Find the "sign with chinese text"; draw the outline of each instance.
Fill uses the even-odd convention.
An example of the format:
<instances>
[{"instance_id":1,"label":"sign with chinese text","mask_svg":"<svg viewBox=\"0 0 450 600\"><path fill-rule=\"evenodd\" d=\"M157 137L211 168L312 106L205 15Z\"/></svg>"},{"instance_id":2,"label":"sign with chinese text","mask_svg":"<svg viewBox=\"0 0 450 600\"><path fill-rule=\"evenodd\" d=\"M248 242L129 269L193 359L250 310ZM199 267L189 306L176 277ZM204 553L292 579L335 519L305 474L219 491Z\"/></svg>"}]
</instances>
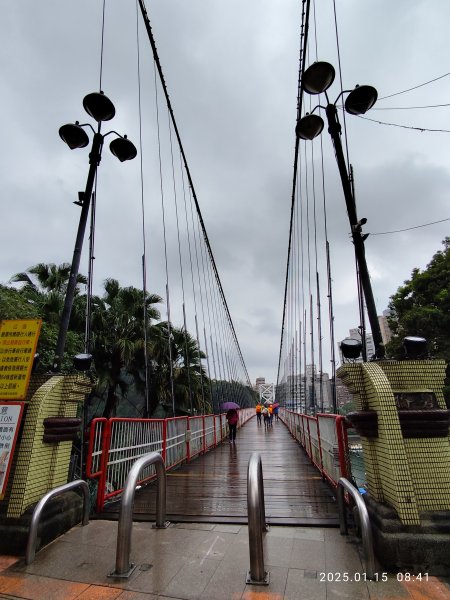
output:
<instances>
[{"instance_id":1,"label":"sign with chinese text","mask_svg":"<svg viewBox=\"0 0 450 600\"><path fill-rule=\"evenodd\" d=\"M42 321L38 320L28 319L24 320L0 320L0 399L21 400L25 399L31 373Z\"/></svg>"},{"instance_id":2,"label":"sign with chinese text","mask_svg":"<svg viewBox=\"0 0 450 600\"><path fill-rule=\"evenodd\" d=\"M12 461L15 446L23 411L25 403L7 402L9 403L0 403L0 500L3 500L6 490L7 483Z\"/></svg>"}]
</instances>

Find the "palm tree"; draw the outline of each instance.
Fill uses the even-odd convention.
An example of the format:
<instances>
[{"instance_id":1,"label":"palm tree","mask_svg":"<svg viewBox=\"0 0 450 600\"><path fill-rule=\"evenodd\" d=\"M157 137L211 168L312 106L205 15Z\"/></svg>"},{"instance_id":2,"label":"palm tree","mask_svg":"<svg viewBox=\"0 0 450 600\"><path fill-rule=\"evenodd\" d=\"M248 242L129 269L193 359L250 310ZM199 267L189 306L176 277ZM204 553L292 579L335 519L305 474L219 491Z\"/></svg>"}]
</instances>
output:
<instances>
[{"instance_id":1,"label":"palm tree","mask_svg":"<svg viewBox=\"0 0 450 600\"><path fill-rule=\"evenodd\" d=\"M104 285L105 293L102 298L94 297L93 302L92 313L93 317L92 328L93 355L96 369L99 379L98 390L106 394L106 401L102 416L109 417L114 416L120 397L126 397L130 384L128 373L138 379L141 370L138 363L144 344L144 296L142 291L133 287L121 288L119 282L114 279L107 279ZM159 312L153 305L163 301L158 295L147 293L145 297L145 305L148 322L147 329L151 321L159 318Z\"/></svg>"},{"instance_id":2,"label":"palm tree","mask_svg":"<svg viewBox=\"0 0 450 600\"><path fill-rule=\"evenodd\" d=\"M23 283L24 285L20 288L20 292L31 304L35 305L45 322L50 325L58 325L60 320L62 310L71 268L70 263L63 263L59 265L52 263L47 264L41 263L31 267L27 271L15 274L9 281L13 283ZM84 318L80 319L80 312L75 305L74 313L71 323L71 328L79 331L83 331L84 325ZM87 279L83 274L78 274L77 279L77 283L76 296L80 297L78 285L83 284L87 284Z\"/></svg>"},{"instance_id":3,"label":"palm tree","mask_svg":"<svg viewBox=\"0 0 450 600\"><path fill-rule=\"evenodd\" d=\"M38 370L46 371L52 368L61 315L71 267L69 263L63 263L59 265L40 263L31 267L27 271L15 274L10 280L11 283L23 283L22 287L17 291L20 295L33 309L37 317L42 318L43 322L37 350L40 357ZM65 372L73 370L72 357L83 349L83 336L85 325L85 295L80 294L80 290L77 286L75 299L66 346L66 351L61 370ZM77 285L87 284L87 278L80 273L77 277Z\"/></svg>"},{"instance_id":4,"label":"palm tree","mask_svg":"<svg viewBox=\"0 0 450 600\"><path fill-rule=\"evenodd\" d=\"M199 350L196 340L182 328L171 326L165 321L152 327L150 334L150 347L152 368L150 385L153 410L158 403L170 410L174 404L176 413L191 413L195 410L201 413L210 410L210 399L207 375L200 361L206 356Z\"/></svg>"}]
</instances>

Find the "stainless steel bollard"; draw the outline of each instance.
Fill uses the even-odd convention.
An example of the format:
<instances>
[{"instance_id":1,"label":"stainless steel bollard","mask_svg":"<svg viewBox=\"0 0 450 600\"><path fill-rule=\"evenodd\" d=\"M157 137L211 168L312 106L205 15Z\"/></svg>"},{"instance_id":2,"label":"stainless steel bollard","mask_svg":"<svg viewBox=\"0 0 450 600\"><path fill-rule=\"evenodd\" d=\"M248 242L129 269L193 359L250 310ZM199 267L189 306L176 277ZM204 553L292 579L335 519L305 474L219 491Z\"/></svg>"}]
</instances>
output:
<instances>
[{"instance_id":1,"label":"stainless steel bollard","mask_svg":"<svg viewBox=\"0 0 450 600\"><path fill-rule=\"evenodd\" d=\"M345 536L348 532L347 519L344 496L344 489L351 494L355 501L359 516L361 531L366 572L368 579L375 579L375 560L371 526L368 511L360 493L346 478L340 478L338 482L338 490L337 488L340 525L340 533Z\"/></svg>"},{"instance_id":2,"label":"stainless steel bollard","mask_svg":"<svg viewBox=\"0 0 450 600\"><path fill-rule=\"evenodd\" d=\"M246 583L256 585L269 585L270 574L264 570L263 539L263 531L267 531L267 526L265 520L264 491L261 457L258 453L252 453L248 466L247 489L248 525L249 541L250 563L250 569L247 574Z\"/></svg>"},{"instance_id":3,"label":"stainless steel bollard","mask_svg":"<svg viewBox=\"0 0 450 600\"><path fill-rule=\"evenodd\" d=\"M107 576L117 578L128 578L135 569L135 565L129 562L131 547L132 521L135 492L139 476L142 470L149 465L154 464L156 468L157 478L157 491L156 524L156 528L166 528L169 523L165 521L166 503L166 475L164 462L161 456L158 452L152 452L138 459L133 465L127 477L121 501L118 528L116 559L116 569Z\"/></svg>"},{"instance_id":4,"label":"stainless steel bollard","mask_svg":"<svg viewBox=\"0 0 450 600\"><path fill-rule=\"evenodd\" d=\"M83 495L83 517L82 521L83 527L89 523L89 489L87 483L82 480L76 480L53 489L45 495L43 497L37 504L33 512L30 527L26 550L25 561L27 565L31 564L34 560L38 526L42 512L47 502L52 498L79 487L82 489Z\"/></svg>"}]
</instances>

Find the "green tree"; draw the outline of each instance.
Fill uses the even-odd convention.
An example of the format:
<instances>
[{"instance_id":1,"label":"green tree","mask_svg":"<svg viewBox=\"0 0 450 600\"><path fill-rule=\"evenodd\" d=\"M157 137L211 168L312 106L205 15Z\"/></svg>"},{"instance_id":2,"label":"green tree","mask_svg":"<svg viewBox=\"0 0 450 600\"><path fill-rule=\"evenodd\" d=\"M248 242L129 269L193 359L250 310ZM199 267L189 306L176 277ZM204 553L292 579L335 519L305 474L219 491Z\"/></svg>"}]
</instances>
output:
<instances>
[{"instance_id":1,"label":"green tree","mask_svg":"<svg viewBox=\"0 0 450 600\"><path fill-rule=\"evenodd\" d=\"M190 414L191 408L201 413L210 411L210 399L208 379L201 362L205 355L199 350L196 340L183 328L169 327L167 321L155 325L150 332L150 353L151 357L150 390L150 407L153 412L159 403L168 413L172 413L172 407L174 402L176 414ZM172 379L174 399L172 401Z\"/></svg>"},{"instance_id":2,"label":"green tree","mask_svg":"<svg viewBox=\"0 0 450 600\"><path fill-rule=\"evenodd\" d=\"M27 295L12 287L0 285L0 319L43 319L42 326L37 348L37 352L39 356L39 361L36 367L36 372L45 372L50 370L53 362L59 326L60 324L46 321L45 311L40 303L31 301ZM70 372L73 368L72 360L74 355L80 352L83 348L83 336L76 332L70 331L67 336L65 357L62 366L63 372Z\"/></svg>"},{"instance_id":3,"label":"green tree","mask_svg":"<svg viewBox=\"0 0 450 600\"><path fill-rule=\"evenodd\" d=\"M213 400L214 412L221 412L221 404L228 401L235 402L241 406L241 408L254 407L259 400L259 394L250 387L245 385L239 381L234 380L230 381L226 380L212 380L211 384Z\"/></svg>"},{"instance_id":4,"label":"green tree","mask_svg":"<svg viewBox=\"0 0 450 600\"><path fill-rule=\"evenodd\" d=\"M15 274L9 282L23 284L20 290L21 295L37 307L41 316L47 324L59 325L71 268L70 263L63 263L59 265L40 263L31 267L27 271ZM70 328L82 332L84 328L84 313L85 301L80 303L80 285L88 283L86 277L78 273L74 305L71 318Z\"/></svg>"},{"instance_id":5,"label":"green tree","mask_svg":"<svg viewBox=\"0 0 450 600\"><path fill-rule=\"evenodd\" d=\"M96 392L97 396L105 395L106 399L102 416L109 417L116 415L117 405L121 398L126 398L131 382L129 373L134 374L137 379L140 369L136 361L143 355L142 351L144 344L144 298L142 290L132 287L121 287L118 281L114 279L107 279L104 284L105 293L102 298L93 297L92 350L98 379L98 383ZM159 311L153 306L162 301L159 296L147 293L145 300L148 324L149 329L151 321L159 318Z\"/></svg>"},{"instance_id":6,"label":"green tree","mask_svg":"<svg viewBox=\"0 0 450 600\"><path fill-rule=\"evenodd\" d=\"M437 252L424 270L414 269L409 280L404 283L391 298L389 305L392 315L388 321L393 334L393 339L387 346L387 351L392 358L404 358L404 352L402 346L402 341L405 336L421 336L427 339L430 357L443 359L450 363L450 236L443 241L444 249ZM450 390L448 385L446 392L447 402L450 402Z\"/></svg>"},{"instance_id":7,"label":"green tree","mask_svg":"<svg viewBox=\"0 0 450 600\"><path fill-rule=\"evenodd\" d=\"M34 304L29 303L27 299L17 290L0 284L0 319L29 319L40 318L39 312L37 308Z\"/></svg>"},{"instance_id":8,"label":"green tree","mask_svg":"<svg viewBox=\"0 0 450 600\"><path fill-rule=\"evenodd\" d=\"M40 263L31 267L27 271L15 274L9 282L22 284L18 291L20 295L27 303L35 308L37 316L43 320L40 338L38 345L39 363L38 370L46 371L52 368L63 306L71 268L70 263L63 263L59 265ZM67 336L64 356L61 366L62 372L69 372L73 370L73 356L84 349L84 337L86 296L82 294L79 286L86 284L87 280L83 274L77 274L77 285L70 323L70 330Z\"/></svg>"},{"instance_id":9,"label":"green tree","mask_svg":"<svg viewBox=\"0 0 450 600\"><path fill-rule=\"evenodd\" d=\"M392 354L397 354L398 342L408 335L418 335L427 338L430 356L450 360L450 337L448 333L450 329L450 238L446 238L443 243L445 249L436 253L424 271L414 269L409 280L404 283L390 299L389 307L392 313L389 323L395 339L388 347Z\"/></svg>"}]
</instances>

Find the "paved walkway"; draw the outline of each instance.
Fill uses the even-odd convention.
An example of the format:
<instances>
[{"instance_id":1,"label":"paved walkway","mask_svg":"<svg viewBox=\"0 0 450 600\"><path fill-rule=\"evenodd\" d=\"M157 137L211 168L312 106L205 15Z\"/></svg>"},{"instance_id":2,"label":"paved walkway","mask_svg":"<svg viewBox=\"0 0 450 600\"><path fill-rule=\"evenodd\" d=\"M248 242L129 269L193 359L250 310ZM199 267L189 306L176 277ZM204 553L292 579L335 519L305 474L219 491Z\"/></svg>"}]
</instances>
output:
<instances>
[{"instance_id":1,"label":"paved walkway","mask_svg":"<svg viewBox=\"0 0 450 600\"><path fill-rule=\"evenodd\" d=\"M312 600L448 600L450 596L450 583L433 577L421 582L398 582L395 574L386 575L387 581L371 582L364 581L359 542L340 534L336 528L272 527L264 536L265 569L270 573L270 586L246 585L245 580L249 565L248 529L245 525L193 523L175 524L164 530L155 530L149 522L134 523L132 535L131 560L138 566L128 580L111 579L106 576L115 566L117 522L94 520L84 527L78 526L38 552L34 562L27 567L21 559L0 556L0 599L63 600L163 600Z\"/></svg>"},{"instance_id":2,"label":"paved walkway","mask_svg":"<svg viewBox=\"0 0 450 600\"><path fill-rule=\"evenodd\" d=\"M173 471L167 473L167 492L166 511L169 519L175 521L247 523L247 470L250 456L254 452L259 453L262 461L266 518L269 523L281 525L300 525L337 526L339 522L337 506L331 488L323 481L319 472L312 464L304 451L291 435L281 420L266 430L263 425L257 425L257 420L255 416L238 431L235 445L226 440L216 448ZM134 509L134 520L155 520L156 494L156 485L152 484L138 491L135 498ZM101 518L117 518L120 504L116 502L106 506Z\"/></svg>"}]
</instances>

